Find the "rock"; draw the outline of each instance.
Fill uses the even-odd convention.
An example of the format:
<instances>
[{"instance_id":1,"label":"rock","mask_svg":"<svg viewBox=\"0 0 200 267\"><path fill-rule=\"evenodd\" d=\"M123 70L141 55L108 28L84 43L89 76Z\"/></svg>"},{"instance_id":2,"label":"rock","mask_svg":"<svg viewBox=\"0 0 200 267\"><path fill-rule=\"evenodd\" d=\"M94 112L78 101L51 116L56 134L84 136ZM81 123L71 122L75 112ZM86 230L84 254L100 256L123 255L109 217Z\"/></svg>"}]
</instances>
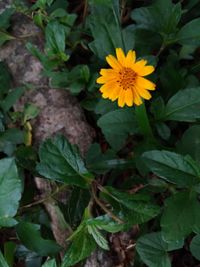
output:
<instances>
[{"instance_id":1,"label":"rock","mask_svg":"<svg viewBox=\"0 0 200 267\"><path fill-rule=\"evenodd\" d=\"M71 95L67 90L57 89L53 89L49 87L48 79L42 75L42 64L34 57L30 53L25 47L27 40L38 46L41 50L43 46L42 34L29 18L21 14L16 14L12 19L12 33L17 39L10 41L0 49L0 61L6 61L11 71L13 78L14 86L18 86L29 83L34 86L34 90L28 90L26 93L15 106L16 110L22 110L25 103L32 103L39 107L40 113L36 120L32 122L34 138L34 142L38 145L41 141L50 136L60 133L64 134L68 138L70 142L79 146L80 150L83 154L86 152L90 145L94 136L94 130L90 127L86 121L83 111L75 97ZM28 34L30 37L24 39Z\"/></svg>"},{"instance_id":2,"label":"rock","mask_svg":"<svg viewBox=\"0 0 200 267\"><path fill-rule=\"evenodd\" d=\"M36 58L32 56L26 48L26 42L29 41L36 45L42 50L44 40L41 32L33 23L30 18L22 14L15 14L12 18L12 25L11 34L16 37L16 39L9 41L0 49L0 60L6 62L10 69L13 79L13 86L20 86L27 83L33 84L34 90L28 90L15 106L15 110L22 110L25 103L33 103L40 108L40 115L31 122L33 130L33 138L34 144L38 146L45 138L60 133L64 134L72 144L77 144L82 154L84 154L88 149L94 136L94 131L88 124L84 115L84 113L75 97L65 90L56 90L49 87L48 79L42 76L42 65ZM63 228L63 222L58 218L59 208L56 202L51 197L43 203L51 219L52 231L56 240L61 246L66 247L65 239L70 235L68 230ZM43 198L50 195L52 190L51 183L47 180L35 177L36 185L41 195L40 197ZM0 8L5 8L10 1L8 1L3 4L0 4Z\"/></svg>"}]
</instances>

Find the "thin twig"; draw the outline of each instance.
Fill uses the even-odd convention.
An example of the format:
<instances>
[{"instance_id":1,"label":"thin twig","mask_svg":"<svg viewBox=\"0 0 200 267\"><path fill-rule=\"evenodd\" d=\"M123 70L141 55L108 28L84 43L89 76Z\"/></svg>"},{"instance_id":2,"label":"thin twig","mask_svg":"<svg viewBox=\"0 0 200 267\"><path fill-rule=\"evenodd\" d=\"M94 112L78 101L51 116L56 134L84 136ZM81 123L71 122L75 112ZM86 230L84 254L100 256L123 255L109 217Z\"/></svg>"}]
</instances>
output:
<instances>
[{"instance_id":1,"label":"thin twig","mask_svg":"<svg viewBox=\"0 0 200 267\"><path fill-rule=\"evenodd\" d=\"M47 201L51 198L53 197L62 191L67 187L67 185L63 185L61 186L55 190L55 191L43 198L29 204L22 206L21 209L31 208L32 207L43 203Z\"/></svg>"},{"instance_id":2,"label":"thin twig","mask_svg":"<svg viewBox=\"0 0 200 267\"><path fill-rule=\"evenodd\" d=\"M93 185L92 187L92 195L95 201L99 206L100 208L101 206L101 209L105 211L112 219L118 223L123 224L124 222L114 214L100 201L96 195L96 193Z\"/></svg>"}]
</instances>

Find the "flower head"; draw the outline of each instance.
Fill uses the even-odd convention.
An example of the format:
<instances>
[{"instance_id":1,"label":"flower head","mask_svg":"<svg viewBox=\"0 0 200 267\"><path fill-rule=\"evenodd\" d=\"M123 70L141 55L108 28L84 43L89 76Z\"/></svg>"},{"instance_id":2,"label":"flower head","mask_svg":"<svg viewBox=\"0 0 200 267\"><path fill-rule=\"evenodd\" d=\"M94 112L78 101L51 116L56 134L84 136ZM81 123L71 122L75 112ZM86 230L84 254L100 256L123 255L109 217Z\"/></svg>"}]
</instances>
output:
<instances>
[{"instance_id":1,"label":"flower head","mask_svg":"<svg viewBox=\"0 0 200 267\"><path fill-rule=\"evenodd\" d=\"M154 66L147 66L147 61L143 59L136 61L136 56L135 51L129 50L126 56L121 48L116 48L116 54L117 58L111 55L107 55L106 60L111 67L110 69L101 69L99 74L103 75L97 79L97 83L103 84L100 88L103 98L108 98L113 101L118 100L118 106L122 107L125 105L129 106L142 104L142 98L147 100L151 98L151 95L148 90L155 90L155 84L142 76L150 75L154 70Z\"/></svg>"}]
</instances>

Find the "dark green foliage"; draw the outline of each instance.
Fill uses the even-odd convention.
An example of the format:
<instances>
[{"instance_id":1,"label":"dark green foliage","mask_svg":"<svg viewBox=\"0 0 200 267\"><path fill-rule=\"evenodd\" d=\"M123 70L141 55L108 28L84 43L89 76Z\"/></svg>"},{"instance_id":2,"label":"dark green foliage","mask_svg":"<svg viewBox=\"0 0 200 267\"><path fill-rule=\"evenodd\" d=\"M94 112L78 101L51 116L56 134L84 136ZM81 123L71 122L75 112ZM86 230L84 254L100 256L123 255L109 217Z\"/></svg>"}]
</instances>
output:
<instances>
[{"instance_id":1,"label":"dark green foliage","mask_svg":"<svg viewBox=\"0 0 200 267\"><path fill-rule=\"evenodd\" d=\"M0 237L0 264L4 267L13 267L21 263L27 267L53 267L84 266L86 260L96 249L106 251L115 265L159 267L184 266L193 267L199 265L200 257L200 204L199 200L200 186L200 108L199 61L200 33L199 1L195 0L181 1L164 0L144 1L94 0L85 1L39 0L32 4L27 1L15 0L12 8L8 8L0 14L0 45L5 45L10 40L24 43L30 53L40 61L43 67L43 74L49 78L49 87L68 91L75 96L83 109L87 121L95 131L94 141L85 155L81 155L77 147L69 142L66 137L59 135L46 139L37 147L31 145L31 137L35 130L31 128L31 120L41 115L39 108L32 103L26 103L21 111L15 112L15 103L33 86L26 84L15 88L8 68L4 62L0 62ZM115 48L122 48L126 53L130 50L135 50L137 59L147 59L147 65L155 66L155 71L148 79L156 84L156 90L151 92L152 99L139 106L119 108L117 102L102 98L96 80L99 76L100 69L109 68L105 59L110 54L115 56ZM41 40L44 40L43 49L39 49L23 36L12 36L12 15L17 12L24 13L41 29ZM53 235L50 218L44 208L46 204L52 205L57 218L66 233L66 248L64 249L57 244ZM48 181L48 192L40 192L34 186L34 176ZM120 252L126 255L126 262L117 262ZM119 240L124 233L128 238L128 245ZM116 246L115 237L124 248ZM136 250L134 257L128 252Z\"/></svg>"}]
</instances>

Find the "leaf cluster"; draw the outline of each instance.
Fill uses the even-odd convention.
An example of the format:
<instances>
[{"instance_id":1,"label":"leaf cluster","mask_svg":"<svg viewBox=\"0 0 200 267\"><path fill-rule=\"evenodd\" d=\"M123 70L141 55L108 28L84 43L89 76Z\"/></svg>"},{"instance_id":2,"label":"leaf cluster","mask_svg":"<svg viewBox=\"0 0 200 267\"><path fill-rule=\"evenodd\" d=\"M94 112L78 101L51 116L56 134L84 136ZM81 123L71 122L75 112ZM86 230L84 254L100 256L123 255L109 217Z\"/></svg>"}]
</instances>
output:
<instances>
[{"instance_id":1,"label":"leaf cluster","mask_svg":"<svg viewBox=\"0 0 200 267\"><path fill-rule=\"evenodd\" d=\"M108 235L120 232L128 232L135 227L139 230L130 241L131 246L135 249L134 266L167 267L175 266L173 260L178 249L181 256L187 250L194 266L200 259L200 205L199 201L200 185L200 93L199 74L200 18L196 11L200 6L196 0L185 1L159 0L137 4L132 1L98 0L85 1L85 5L79 13L71 1L54 0L39 0L31 6L23 5L16 1L14 5L0 14L0 46L14 38L10 33L10 22L15 11L32 17L33 22L40 28L45 40L43 52L28 41L25 47L43 64L43 72L49 79L51 88L68 90L77 97L88 119L98 135L86 155L82 156L78 148L61 135L49 138L42 142L38 150L32 146L31 120L39 115L39 109L31 103L26 103L22 112L15 112L13 106L28 88L24 85L18 88L13 87L12 78L4 62L0 62L0 229L2 236L8 229L11 235L0 247L0 264L5 267L14 266L14 261L24 260L25 266L44 267L65 267L83 263L97 248L112 252L112 245ZM115 103L101 98L96 81L100 69L106 67L105 56L114 54L117 47L121 47L126 52L131 49L136 50L138 58L143 58L156 67L156 71L150 78L158 85L152 99L142 107L120 108ZM63 226L70 233L65 250L57 244L53 236L48 215L42 205L46 200L55 204L56 214ZM48 196L35 200L36 192L33 181L35 176L45 179L51 184L52 190ZM62 193L68 201L61 201L58 196ZM133 267L133 258L128 264ZM60 254L64 255L63 259L59 259ZM183 265L182 259L177 260Z\"/></svg>"}]
</instances>

